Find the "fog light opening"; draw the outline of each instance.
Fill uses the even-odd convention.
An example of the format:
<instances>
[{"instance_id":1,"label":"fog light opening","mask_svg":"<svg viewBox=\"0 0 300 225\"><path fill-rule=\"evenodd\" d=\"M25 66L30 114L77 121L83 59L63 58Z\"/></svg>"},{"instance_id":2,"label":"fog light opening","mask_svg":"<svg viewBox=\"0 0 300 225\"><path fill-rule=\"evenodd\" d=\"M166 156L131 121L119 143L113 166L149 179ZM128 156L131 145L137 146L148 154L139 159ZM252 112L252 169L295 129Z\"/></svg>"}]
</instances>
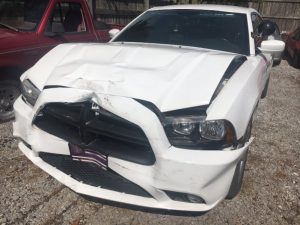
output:
<instances>
[{"instance_id":1,"label":"fog light opening","mask_svg":"<svg viewBox=\"0 0 300 225\"><path fill-rule=\"evenodd\" d=\"M189 194L186 195L186 196L189 202L194 203L203 204L206 202L200 197L195 195Z\"/></svg>"},{"instance_id":2,"label":"fog light opening","mask_svg":"<svg viewBox=\"0 0 300 225\"><path fill-rule=\"evenodd\" d=\"M171 199L175 201L179 201L188 203L205 204L206 204L205 200L198 196L191 194L177 192L169 191L165 191L165 192Z\"/></svg>"}]
</instances>

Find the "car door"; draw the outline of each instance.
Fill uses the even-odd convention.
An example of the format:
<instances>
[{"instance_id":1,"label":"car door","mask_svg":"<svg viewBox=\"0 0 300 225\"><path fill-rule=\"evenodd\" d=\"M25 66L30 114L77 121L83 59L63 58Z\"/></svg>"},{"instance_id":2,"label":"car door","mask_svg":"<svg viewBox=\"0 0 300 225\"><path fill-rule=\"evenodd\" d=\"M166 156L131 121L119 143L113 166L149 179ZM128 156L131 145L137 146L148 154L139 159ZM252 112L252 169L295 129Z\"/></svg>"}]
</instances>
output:
<instances>
[{"instance_id":1,"label":"car door","mask_svg":"<svg viewBox=\"0 0 300 225\"><path fill-rule=\"evenodd\" d=\"M58 44L72 42L96 42L97 38L91 25L88 20L87 10L86 6L82 4L82 1L56 1L56 3L52 6L52 10L48 17L43 33L40 36L40 44L44 47L43 51L46 53Z\"/></svg>"},{"instance_id":2,"label":"car door","mask_svg":"<svg viewBox=\"0 0 300 225\"><path fill-rule=\"evenodd\" d=\"M258 86L259 84L261 90L263 90L267 81L268 81L270 73L270 70L272 66L272 59L271 55L266 54L268 55L262 53L259 49L260 46L263 39L262 35L259 33L259 29L258 28L263 21L263 20L260 15L254 12L252 13L251 14L251 20L253 28L252 38L254 39L255 45L255 57L258 62L257 70L258 74L262 74L258 77Z\"/></svg>"}]
</instances>

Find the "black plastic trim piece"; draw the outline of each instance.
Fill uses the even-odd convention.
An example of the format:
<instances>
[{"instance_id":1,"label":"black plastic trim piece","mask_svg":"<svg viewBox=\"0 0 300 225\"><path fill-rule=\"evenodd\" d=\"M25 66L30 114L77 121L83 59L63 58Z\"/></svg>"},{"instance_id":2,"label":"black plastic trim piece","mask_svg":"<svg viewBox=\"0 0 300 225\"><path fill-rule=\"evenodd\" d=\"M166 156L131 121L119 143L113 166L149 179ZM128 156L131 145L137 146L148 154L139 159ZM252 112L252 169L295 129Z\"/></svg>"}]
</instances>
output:
<instances>
[{"instance_id":1,"label":"black plastic trim piece","mask_svg":"<svg viewBox=\"0 0 300 225\"><path fill-rule=\"evenodd\" d=\"M107 155L143 165L153 165L156 160L155 156L148 139L141 128L137 125L132 123L109 112L102 108L93 109L93 103L89 102L73 103L48 103L39 111L33 123L39 128L70 143L77 145L83 149L89 149Z\"/></svg>"},{"instance_id":2,"label":"black plastic trim piece","mask_svg":"<svg viewBox=\"0 0 300 225\"><path fill-rule=\"evenodd\" d=\"M24 145L29 149L32 150L32 149L31 145L26 142L26 141L21 138L19 138Z\"/></svg>"},{"instance_id":3,"label":"black plastic trim piece","mask_svg":"<svg viewBox=\"0 0 300 225\"><path fill-rule=\"evenodd\" d=\"M265 62L267 67L270 65L270 61L268 61L266 57L263 53L259 53L258 56L262 57L264 61Z\"/></svg>"},{"instance_id":4,"label":"black plastic trim piece","mask_svg":"<svg viewBox=\"0 0 300 225\"><path fill-rule=\"evenodd\" d=\"M245 56L240 56L241 55L234 57L234 58L228 67L224 74L223 78L228 79L230 78L245 61L247 61L247 57Z\"/></svg>"},{"instance_id":5,"label":"black plastic trim piece","mask_svg":"<svg viewBox=\"0 0 300 225\"><path fill-rule=\"evenodd\" d=\"M58 85L48 85L44 86L43 90L47 89L58 88L69 88L69 87Z\"/></svg>"},{"instance_id":6,"label":"black plastic trim piece","mask_svg":"<svg viewBox=\"0 0 300 225\"><path fill-rule=\"evenodd\" d=\"M79 194L87 200L92 202L99 203L116 207L129 209L137 211L149 213L163 215L171 215L189 217L196 217L201 216L207 213L210 210L197 212L198 211L187 211L181 210L183 211L177 210L170 210L162 208L154 208L142 206L135 205L127 203L123 203L110 200L103 199L90 196L81 194Z\"/></svg>"},{"instance_id":7,"label":"black plastic trim piece","mask_svg":"<svg viewBox=\"0 0 300 225\"><path fill-rule=\"evenodd\" d=\"M138 102L147 108L151 111L156 114L156 115L162 123L164 120L164 119L163 115L159 109L152 103L147 101L138 99L133 99Z\"/></svg>"},{"instance_id":8,"label":"black plastic trim piece","mask_svg":"<svg viewBox=\"0 0 300 225\"><path fill-rule=\"evenodd\" d=\"M206 204L205 200L202 198L198 196L197 197L201 199L201 202L192 202L188 199L188 195L189 195L191 194L178 192L164 190L164 191L168 196L169 197L173 200L176 201L184 202L198 204Z\"/></svg>"},{"instance_id":9,"label":"black plastic trim piece","mask_svg":"<svg viewBox=\"0 0 300 225\"><path fill-rule=\"evenodd\" d=\"M159 119L162 123L163 125L165 122L165 117L168 116L206 116L206 111L208 107L208 105L199 106L187 108L178 109L178 110L167 111L162 113L153 103L146 101L138 99L134 99L138 102L156 114Z\"/></svg>"},{"instance_id":10,"label":"black plastic trim piece","mask_svg":"<svg viewBox=\"0 0 300 225\"><path fill-rule=\"evenodd\" d=\"M239 56L235 56L229 65L219 83L210 101L210 104L216 98L220 91L220 88L224 80L229 80L234 73L241 67L246 60L247 62L247 57L242 55L237 55Z\"/></svg>"},{"instance_id":11,"label":"black plastic trim piece","mask_svg":"<svg viewBox=\"0 0 300 225\"><path fill-rule=\"evenodd\" d=\"M39 155L40 158L47 163L53 166L64 173L69 175L76 180L92 186L99 187L99 186L104 189L111 190L123 193L140 196L142 197L153 198L149 193L139 186L123 177L118 174L111 169L105 170L96 165L91 163L78 161L74 161L71 156L70 156L40 152Z\"/></svg>"},{"instance_id":12,"label":"black plastic trim piece","mask_svg":"<svg viewBox=\"0 0 300 225\"><path fill-rule=\"evenodd\" d=\"M165 117L166 116L175 116L173 117L180 116L206 116L206 111L208 107L208 105L204 105L200 106L193 107L187 108L185 108L177 110L168 111L163 113Z\"/></svg>"}]
</instances>

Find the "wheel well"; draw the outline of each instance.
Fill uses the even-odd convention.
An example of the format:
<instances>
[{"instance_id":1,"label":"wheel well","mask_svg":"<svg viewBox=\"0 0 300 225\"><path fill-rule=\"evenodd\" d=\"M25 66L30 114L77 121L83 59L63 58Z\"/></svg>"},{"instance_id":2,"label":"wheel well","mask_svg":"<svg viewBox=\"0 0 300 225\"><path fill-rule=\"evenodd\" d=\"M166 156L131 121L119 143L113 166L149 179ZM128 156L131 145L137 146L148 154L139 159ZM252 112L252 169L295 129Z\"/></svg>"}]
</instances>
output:
<instances>
[{"instance_id":1,"label":"wheel well","mask_svg":"<svg viewBox=\"0 0 300 225\"><path fill-rule=\"evenodd\" d=\"M8 67L1 67L0 70L0 81L5 80L14 80L19 81L20 76L21 76L24 71L16 67L12 67L6 66Z\"/></svg>"},{"instance_id":2,"label":"wheel well","mask_svg":"<svg viewBox=\"0 0 300 225\"><path fill-rule=\"evenodd\" d=\"M255 117L259 102L258 100L254 108L254 110L253 110L250 118L249 119L248 124L245 131L244 135L238 140L238 147L243 147L248 140L245 140L248 138L246 138L249 125L250 125L250 137L251 135L252 125L254 117Z\"/></svg>"}]
</instances>

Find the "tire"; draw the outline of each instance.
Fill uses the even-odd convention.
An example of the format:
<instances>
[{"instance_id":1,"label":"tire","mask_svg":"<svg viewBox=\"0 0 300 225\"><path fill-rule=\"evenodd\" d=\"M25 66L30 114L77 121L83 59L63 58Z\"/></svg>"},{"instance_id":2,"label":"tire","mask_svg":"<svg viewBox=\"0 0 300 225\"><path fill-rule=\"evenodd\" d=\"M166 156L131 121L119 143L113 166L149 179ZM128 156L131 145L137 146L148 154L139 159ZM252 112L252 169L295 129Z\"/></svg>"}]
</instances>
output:
<instances>
[{"instance_id":1,"label":"tire","mask_svg":"<svg viewBox=\"0 0 300 225\"><path fill-rule=\"evenodd\" d=\"M295 52L293 59L292 57L292 66L296 68L299 68L300 64L300 60L299 55L298 56Z\"/></svg>"},{"instance_id":2,"label":"tire","mask_svg":"<svg viewBox=\"0 0 300 225\"><path fill-rule=\"evenodd\" d=\"M289 58L289 54L287 49L286 46L283 52L282 57L284 60L288 60Z\"/></svg>"},{"instance_id":3,"label":"tire","mask_svg":"<svg viewBox=\"0 0 300 225\"><path fill-rule=\"evenodd\" d=\"M266 97L267 95L269 83L269 79L270 79L269 77L266 83L263 91L261 95L261 97L262 99Z\"/></svg>"},{"instance_id":4,"label":"tire","mask_svg":"<svg viewBox=\"0 0 300 225\"><path fill-rule=\"evenodd\" d=\"M3 80L5 81L0 81L0 122L5 122L10 120L14 118L14 115L13 104L20 94L20 87L19 82L12 80Z\"/></svg>"},{"instance_id":5,"label":"tire","mask_svg":"<svg viewBox=\"0 0 300 225\"><path fill-rule=\"evenodd\" d=\"M248 152L248 148L245 153L242 157L238 163L236 167L231 185L228 193L226 199L233 199L240 191L241 190L244 173L245 168L247 159ZM251 136L252 124L252 118L251 118L244 136L243 140L245 143L249 140Z\"/></svg>"},{"instance_id":6,"label":"tire","mask_svg":"<svg viewBox=\"0 0 300 225\"><path fill-rule=\"evenodd\" d=\"M276 60L278 61L273 61L273 67L277 66L281 64L281 60Z\"/></svg>"}]
</instances>

